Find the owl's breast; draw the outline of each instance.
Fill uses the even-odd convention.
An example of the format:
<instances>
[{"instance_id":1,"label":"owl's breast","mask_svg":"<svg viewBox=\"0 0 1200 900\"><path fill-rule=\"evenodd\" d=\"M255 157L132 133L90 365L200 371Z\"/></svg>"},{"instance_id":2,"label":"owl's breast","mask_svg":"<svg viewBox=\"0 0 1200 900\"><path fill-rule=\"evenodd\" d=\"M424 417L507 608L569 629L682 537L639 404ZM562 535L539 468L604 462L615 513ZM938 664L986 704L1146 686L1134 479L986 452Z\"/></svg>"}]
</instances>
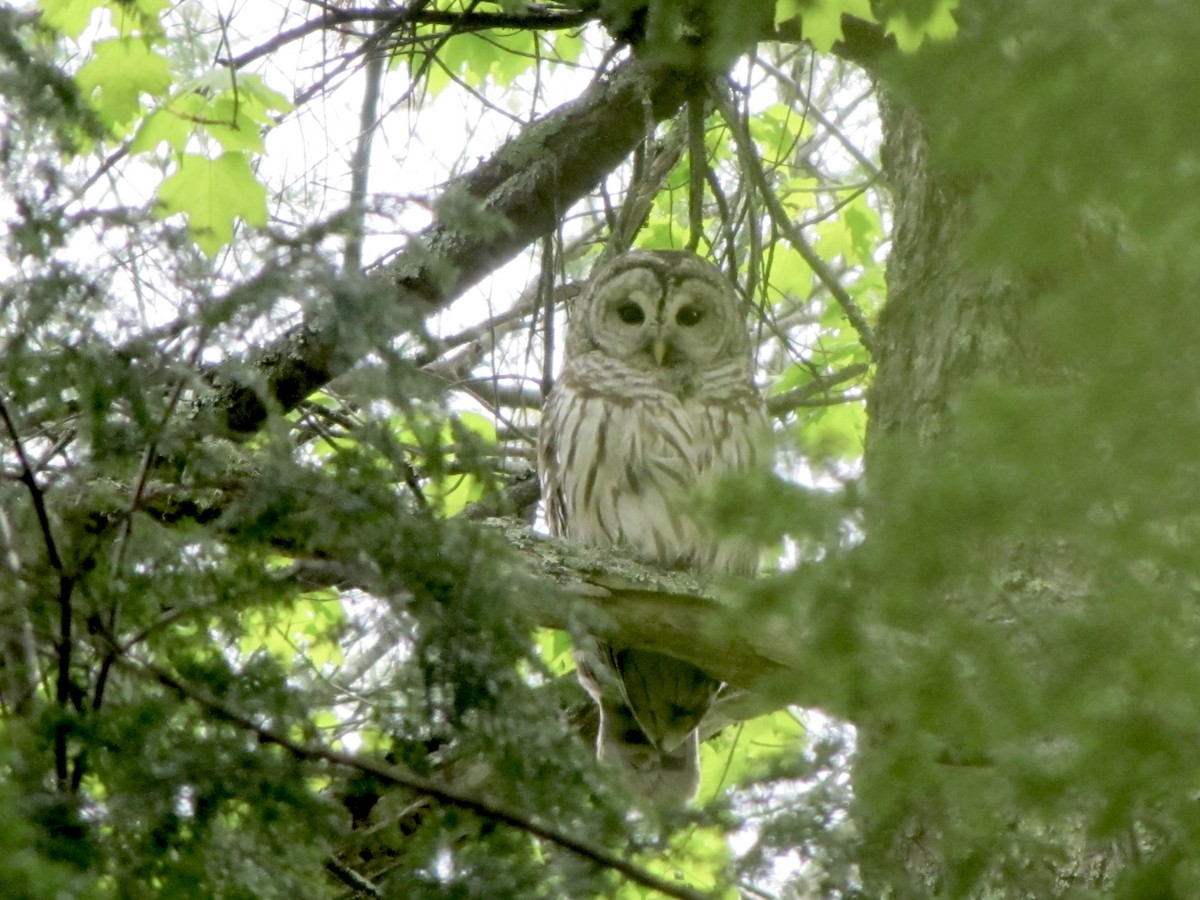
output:
<instances>
[{"instance_id":1,"label":"owl's breast","mask_svg":"<svg viewBox=\"0 0 1200 900\"><path fill-rule=\"evenodd\" d=\"M646 558L666 566L716 571L740 571L754 568L743 545L734 548L715 537L694 512L698 493L711 486L721 475L751 466L756 436L736 404L701 400L646 386L619 394L563 379L547 409L553 453L543 455L544 483L555 482L562 535L580 543L598 546L627 545Z\"/></svg>"}]
</instances>

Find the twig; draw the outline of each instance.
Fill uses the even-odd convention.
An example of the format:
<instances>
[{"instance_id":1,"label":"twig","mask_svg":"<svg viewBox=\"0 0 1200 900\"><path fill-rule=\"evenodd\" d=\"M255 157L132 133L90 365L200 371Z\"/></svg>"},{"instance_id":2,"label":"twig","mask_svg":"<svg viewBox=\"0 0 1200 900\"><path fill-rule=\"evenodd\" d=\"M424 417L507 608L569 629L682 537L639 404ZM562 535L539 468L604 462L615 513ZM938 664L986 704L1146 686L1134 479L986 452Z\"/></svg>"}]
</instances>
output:
<instances>
[{"instance_id":1,"label":"twig","mask_svg":"<svg viewBox=\"0 0 1200 900\"><path fill-rule=\"evenodd\" d=\"M359 134L350 165L351 182L348 215L350 220L344 253L344 270L349 273L356 273L361 269L366 203L372 142L378 123L378 110L384 67L384 55L378 48L379 39L383 33L383 25L367 42L364 75L365 81L360 109Z\"/></svg>"},{"instance_id":2,"label":"twig","mask_svg":"<svg viewBox=\"0 0 1200 900\"><path fill-rule=\"evenodd\" d=\"M423 10L415 15L412 6L376 8L342 8L324 5L325 12L294 27L281 32L270 40L232 59L217 59L218 64L239 68L313 32L342 25L366 22L375 22L392 29L407 24L451 25L463 30L483 30L495 28L565 29L583 26L593 15L585 11L549 12L543 14L463 13L434 9Z\"/></svg>"},{"instance_id":3,"label":"twig","mask_svg":"<svg viewBox=\"0 0 1200 900\"><path fill-rule=\"evenodd\" d=\"M333 857L328 857L325 861L325 868L345 885L358 893L371 897L383 897L384 893L370 880L345 864Z\"/></svg>"},{"instance_id":4,"label":"twig","mask_svg":"<svg viewBox=\"0 0 1200 900\"><path fill-rule=\"evenodd\" d=\"M773 224L783 234L838 302L851 325L858 334L860 343L874 359L874 339L872 329L858 305L842 285L824 260L813 249L793 222L770 186L754 149L750 136L731 108L725 96L719 90L712 90L715 101L730 129L751 180L764 201Z\"/></svg>"},{"instance_id":5,"label":"twig","mask_svg":"<svg viewBox=\"0 0 1200 900\"><path fill-rule=\"evenodd\" d=\"M689 231L686 249L696 252L703 234L703 218L704 174L708 167L704 133L705 117L705 107L703 95L690 97L686 107L688 143L689 173L688 211Z\"/></svg>"},{"instance_id":6,"label":"twig","mask_svg":"<svg viewBox=\"0 0 1200 900\"><path fill-rule=\"evenodd\" d=\"M883 176L877 164L868 157L838 128L837 124L823 114L816 104L809 102L804 110L809 114L829 132L865 170L873 181ZM796 92L797 96L803 96L805 92L786 72L760 56L755 56L754 63Z\"/></svg>"},{"instance_id":7,"label":"twig","mask_svg":"<svg viewBox=\"0 0 1200 900\"><path fill-rule=\"evenodd\" d=\"M593 862L619 873L630 881L679 900L706 900L706 895L689 887L674 884L592 842L568 834L553 826L539 822L532 817L468 794L451 786L421 777L370 757L338 751L318 744L304 743L260 724L199 688L182 681L155 664L130 657L121 657L123 662L152 676L162 685L204 708L217 717L256 735L261 742L275 744L299 759L322 762L368 774L387 784L408 789L434 798L445 804L468 810L484 818L503 823L563 848Z\"/></svg>"},{"instance_id":8,"label":"twig","mask_svg":"<svg viewBox=\"0 0 1200 900\"><path fill-rule=\"evenodd\" d=\"M19 434L4 402L0 399L0 415L13 445L21 471L17 477L29 490L51 567L61 575L64 569L51 528L43 492L38 484L20 438Z\"/></svg>"},{"instance_id":9,"label":"twig","mask_svg":"<svg viewBox=\"0 0 1200 900\"><path fill-rule=\"evenodd\" d=\"M549 394L553 384L553 352L555 340L554 264L555 247L553 236L547 234L542 243L540 277L538 283L538 293L542 312L543 352L539 399L543 399ZM498 392L499 387L493 379L492 383Z\"/></svg>"},{"instance_id":10,"label":"twig","mask_svg":"<svg viewBox=\"0 0 1200 900\"><path fill-rule=\"evenodd\" d=\"M14 611L18 620L13 641L19 647L19 658L7 657L2 671L5 678L0 696L0 708L3 712L20 714L28 701L36 693L38 682L38 663L36 643L28 605L15 605ZM14 580L19 577L22 567L16 544L16 536L5 510L0 508L0 561Z\"/></svg>"},{"instance_id":11,"label":"twig","mask_svg":"<svg viewBox=\"0 0 1200 900\"><path fill-rule=\"evenodd\" d=\"M870 367L866 364L855 364L825 376L819 376L811 383L768 398L767 403L768 413L772 416L781 417L803 405L829 405L825 403L813 403L813 397L828 391L835 386L868 373ZM846 402L848 398L838 398L837 402Z\"/></svg>"}]
</instances>

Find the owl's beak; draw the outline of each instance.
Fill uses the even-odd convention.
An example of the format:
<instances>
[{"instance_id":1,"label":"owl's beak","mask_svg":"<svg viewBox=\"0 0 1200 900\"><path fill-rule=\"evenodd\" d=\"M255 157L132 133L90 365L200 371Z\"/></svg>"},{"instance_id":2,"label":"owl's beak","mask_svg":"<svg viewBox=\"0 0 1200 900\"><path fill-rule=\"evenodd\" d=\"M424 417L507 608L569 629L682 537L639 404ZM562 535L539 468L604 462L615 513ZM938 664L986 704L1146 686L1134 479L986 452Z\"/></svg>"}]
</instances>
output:
<instances>
[{"instance_id":1,"label":"owl's beak","mask_svg":"<svg viewBox=\"0 0 1200 900\"><path fill-rule=\"evenodd\" d=\"M658 338L653 341L651 346L656 365L662 368L668 349L668 344L666 339Z\"/></svg>"}]
</instances>

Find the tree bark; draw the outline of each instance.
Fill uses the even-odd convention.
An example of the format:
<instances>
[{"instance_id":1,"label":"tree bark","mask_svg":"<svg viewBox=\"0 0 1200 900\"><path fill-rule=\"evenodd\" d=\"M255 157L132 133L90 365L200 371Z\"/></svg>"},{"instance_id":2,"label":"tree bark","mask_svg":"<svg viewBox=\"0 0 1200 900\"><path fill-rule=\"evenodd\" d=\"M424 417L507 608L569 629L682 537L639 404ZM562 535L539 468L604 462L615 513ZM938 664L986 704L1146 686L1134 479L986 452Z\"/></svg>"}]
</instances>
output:
<instances>
[{"instance_id":1,"label":"tree bark","mask_svg":"<svg viewBox=\"0 0 1200 900\"><path fill-rule=\"evenodd\" d=\"M884 85L880 91L884 138L882 160L894 202L892 245L887 268L888 298L876 328L877 367L870 395L865 469L873 491L867 514L865 552L876 575L874 589L881 606L912 625L908 644L883 649L944 666L948 684L956 677L954 647L928 652L929 645L950 633L924 630L922 606L951 617L967 634L973 628L1011 649L1009 663L1034 682L1054 668L1037 638L1038 618L1078 601L1088 588L1069 543L1032 524L1029 541L1013 535L985 541L975 537L968 522L973 509L988 515L987 502L966 492L945 502L963 502L960 510L919 499L921 485L977 473L981 487L998 472L995 458L963 458L980 445L960 439L965 425L976 421L979 388L1047 386L1062 378L1046 362L1031 323L1053 279L983 260L974 245L980 195L991 174L984 169L947 171L916 94L901 96ZM972 877L979 878L966 893L955 884L965 866L963 853L979 851L955 833L972 802L1006 790L1012 773L994 765L987 749L954 743L966 730L958 723L929 728L929 710L906 720L907 711L888 716L911 698L893 704L880 694L859 726L856 790L864 843L863 872L869 895L890 897L977 896L991 888L1002 890L1005 866L1044 867L1042 896L1056 895L1063 885L1101 885L1102 860L1070 826L1024 821L1020 808L996 808L992 815L1005 817L1005 837ZM946 515L940 536L928 537L918 521L928 511ZM1060 859L1033 859L1039 847L1070 848ZM880 668L910 674L917 664L891 658ZM911 571L896 571L908 543L914 563ZM966 517L965 538L952 534L956 515ZM908 782L895 776L898 765L910 765Z\"/></svg>"}]
</instances>

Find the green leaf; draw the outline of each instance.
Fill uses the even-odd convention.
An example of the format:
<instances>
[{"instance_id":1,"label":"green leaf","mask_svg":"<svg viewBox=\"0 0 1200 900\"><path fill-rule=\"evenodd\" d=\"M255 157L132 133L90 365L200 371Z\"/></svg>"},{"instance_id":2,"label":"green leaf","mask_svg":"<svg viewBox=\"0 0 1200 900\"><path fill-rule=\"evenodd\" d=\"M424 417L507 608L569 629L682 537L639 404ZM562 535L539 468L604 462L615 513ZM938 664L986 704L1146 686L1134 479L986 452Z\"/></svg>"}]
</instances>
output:
<instances>
[{"instance_id":1,"label":"green leaf","mask_svg":"<svg viewBox=\"0 0 1200 900\"><path fill-rule=\"evenodd\" d=\"M580 36L567 31L559 31L550 36L550 42L557 57L566 62L577 62L583 53L584 43Z\"/></svg>"},{"instance_id":2,"label":"green leaf","mask_svg":"<svg viewBox=\"0 0 1200 900\"><path fill-rule=\"evenodd\" d=\"M775 21L776 25L786 21L800 17L807 5L803 0L777 0L775 16Z\"/></svg>"},{"instance_id":3,"label":"green leaf","mask_svg":"<svg viewBox=\"0 0 1200 900\"><path fill-rule=\"evenodd\" d=\"M89 24L93 12L104 4L101 0L39 0L42 13L40 23L69 37L78 38Z\"/></svg>"},{"instance_id":4,"label":"green leaf","mask_svg":"<svg viewBox=\"0 0 1200 900\"><path fill-rule=\"evenodd\" d=\"M719 889L729 861L730 850L726 834L719 828L694 826L678 832L673 836L665 853L661 851L641 855L636 861L650 871L667 880L677 880L717 900L736 900L741 894L727 886ZM640 886L626 882L612 895L619 900L640 900L653 896Z\"/></svg>"},{"instance_id":5,"label":"green leaf","mask_svg":"<svg viewBox=\"0 0 1200 900\"><path fill-rule=\"evenodd\" d=\"M869 22L875 21L869 0L778 0L776 8L776 23L799 17L802 21L803 36L817 51L828 52L843 36L841 18L843 14L848 14Z\"/></svg>"},{"instance_id":6,"label":"green leaf","mask_svg":"<svg viewBox=\"0 0 1200 900\"><path fill-rule=\"evenodd\" d=\"M505 86L533 66L531 36L525 32L506 34L493 29L479 32L457 35L447 41L439 56L445 66L453 73L461 76L470 86L481 86L490 76L498 85Z\"/></svg>"},{"instance_id":7,"label":"green leaf","mask_svg":"<svg viewBox=\"0 0 1200 900\"><path fill-rule=\"evenodd\" d=\"M178 171L163 182L158 189L158 215L165 216L181 213L187 216L189 229L198 245L210 256L232 240L234 219L240 217L252 226L262 226L267 222L266 188L254 178L248 155L243 153L227 152L215 160L193 154L185 154L181 157Z\"/></svg>"},{"instance_id":8,"label":"green leaf","mask_svg":"<svg viewBox=\"0 0 1200 900\"><path fill-rule=\"evenodd\" d=\"M900 49L908 53L917 51L927 38L936 41L951 40L957 33L957 23L952 15L953 11L958 5L958 0L939 0L926 19L915 21L904 12L888 17L886 21L886 32L894 36Z\"/></svg>"},{"instance_id":9,"label":"green leaf","mask_svg":"<svg viewBox=\"0 0 1200 900\"><path fill-rule=\"evenodd\" d=\"M808 733L794 713L785 708L741 723L724 731L702 745L701 773L703 779L699 795L701 799L719 796L730 787L769 774L781 758L797 755L808 740Z\"/></svg>"},{"instance_id":10,"label":"green leaf","mask_svg":"<svg viewBox=\"0 0 1200 900\"><path fill-rule=\"evenodd\" d=\"M244 113L260 124L275 124L268 112L272 110L279 113L289 112L295 107L284 95L267 86L261 77L253 74L239 74L234 78L226 68L214 68L196 80L192 87L193 92L211 97L214 104L219 101L230 100L236 103L239 112Z\"/></svg>"},{"instance_id":11,"label":"green leaf","mask_svg":"<svg viewBox=\"0 0 1200 900\"><path fill-rule=\"evenodd\" d=\"M266 125L267 119L258 117L257 110L273 110L279 113L287 113L295 109L294 105L287 97L267 86L260 76L252 74L243 74L238 77L236 87L246 108L246 113Z\"/></svg>"},{"instance_id":12,"label":"green leaf","mask_svg":"<svg viewBox=\"0 0 1200 900\"><path fill-rule=\"evenodd\" d=\"M151 152L160 144L165 142L174 150L182 152L195 127L190 117L198 115L205 104L204 99L194 94L188 94L167 106L152 111L141 123L130 145L130 153L140 153ZM190 107L190 114L184 114L184 107Z\"/></svg>"},{"instance_id":13,"label":"green leaf","mask_svg":"<svg viewBox=\"0 0 1200 900\"><path fill-rule=\"evenodd\" d=\"M470 411L465 411L457 414L458 421L469 431L488 443L495 445L497 438L494 418Z\"/></svg>"},{"instance_id":14,"label":"green leaf","mask_svg":"<svg viewBox=\"0 0 1200 900\"><path fill-rule=\"evenodd\" d=\"M762 148L765 160L772 162L780 161L795 148L811 129L810 125L796 108L790 104L776 103L752 118L749 123L750 132L756 143Z\"/></svg>"},{"instance_id":15,"label":"green leaf","mask_svg":"<svg viewBox=\"0 0 1200 900\"><path fill-rule=\"evenodd\" d=\"M98 42L93 49L93 57L81 68L76 77L82 93L88 99L103 121L114 126L124 125L132 120L141 110L141 95L161 96L166 93L171 84L168 60L152 50L147 41L141 38L127 37Z\"/></svg>"},{"instance_id":16,"label":"green leaf","mask_svg":"<svg viewBox=\"0 0 1200 900\"><path fill-rule=\"evenodd\" d=\"M823 407L813 412L796 431L798 441L813 458L820 460L836 460L851 461L861 458L865 442L866 418L865 402L856 402Z\"/></svg>"},{"instance_id":17,"label":"green leaf","mask_svg":"<svg viewBox=\"0 0 1200 900\"><path fill-rule=\"evenodd\" d=\"M882 224L876 212L870 208L864 197L860 196L843 208L836 218L823 222L818 227L819 245L826 260L841 254L848 264L857 265L870 263L874 252L883 239Z\"/></svg>"},{"instance_id":18,"label":"green leaf","mask_svg":"<svg viewBox=\"0 0 1200 900\"><path fill-rule=\"evenodd\" d=\"M870 207L862 196L843 210L841 218L849 236L854 258L857 262L864 263L870 260L874 250L882 242L883 234L882 224L876 211Z\"/></svg>"},{"instance_id":19,"label":"green leaf","mask_svg":"<svg viewBox=\"0 0 1200 900\"><path fill-rule=\"evenodd\" d=\"M258 124L248 115L244 107L231 97L224 97L211 104L212 118L204 122L204 128L226 151L245 150L261 153L265 148Z\"/></svg>"},{"instance_id":20,"label":"green leaf","mask_svg":"<svg viewBox=\"0 0 1200 900\"><path fill-rule=\"evenodd\" d=\"M159 144L165 142L174 150L181 151L186 143L191 131L187 123L169 111L161 109L153 112L144 119L134 136L129 148L131 153L144 153L153 151Z\"/></svg>"},{"instance_id":21,"label":"green leaf","mask_svg":"<svg viewBox=\"0 0 1200 900\"><path fill-rule=\"evenodd\" d=\"M535 644L544 665L556 675L563 675L575 670L575 661L573 651L573 644L567 632L558 629L540 628L535 631Z\"/></svg>"},{"instance_id":22,"label":"green leaf","mask_svg":"<svg viewBox=\"0 0 1200 900\"><path fill-rule=\"evenodd\" d=\"M195 81L184 91L150 114L141 125L131 145L131 152L149 152L164 141L173 149L182 152L191 136L198 132L206 133L218 142L224 150L263 153L262 126L273 126L275 122L272 111L283 113L293 108L291 103L281 94L267 87L260 77L251 75L241 76L235 82L225 70L214 70Z\"/></svg>"},{"instance_id":23,"label":"green leaf","mask_svg":"<svg viewBox=\"0 0 1200 900\"><path fill-rule=\"evenodd\" d=\"M448 518L458 515L470 504L480 499L484 492L484 485L480 479L473 475L464 474L445 476L431 483L425 495L440 515Z\"/></svg>"},{"instance_id":24,"label":"green leaf","mask_svg":"<svg viewBox=\"0 0 1200 900\"><path fill-rule=\"evenodd\" d=\"M143 37L162 38L165 33L161 23L161 13L170 5L169 0L108 0L107 5L112 11L113 22L122 37L139 34Z\"/></svg>"}]
</instances>

